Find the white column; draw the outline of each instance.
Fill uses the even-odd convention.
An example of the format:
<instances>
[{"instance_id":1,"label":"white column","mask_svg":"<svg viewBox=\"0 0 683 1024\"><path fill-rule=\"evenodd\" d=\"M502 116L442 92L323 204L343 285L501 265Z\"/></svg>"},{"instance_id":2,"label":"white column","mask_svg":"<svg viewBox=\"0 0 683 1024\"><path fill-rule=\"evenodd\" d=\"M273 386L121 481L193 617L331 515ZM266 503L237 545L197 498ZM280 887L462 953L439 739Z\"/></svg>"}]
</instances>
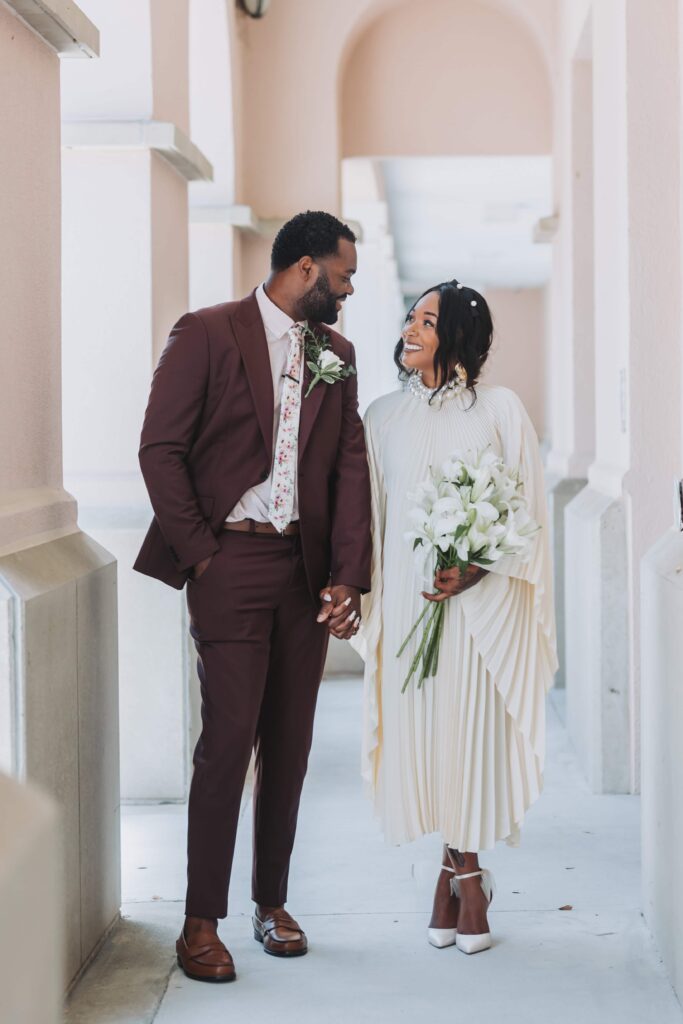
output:
<instances>
[{"instance_id":1,"label":"white column","mask_svg":"<svg viewBox=\"0 0 683 1024\"><path fill-rule=\"evenodd\" d=\"M62 882L62 849L63 839L57 804L33 787L19 784L0 774L0 816L4 836L0 848L0 1015L6 1024L59 1024L63 1020L64 964L64 906Z\"/></svg>"},{"instance_id":2,"label":"white column","mask_svg":"<svg viewBox=\"0 0 683 1024\"><path fill-rule=\"evenodd\" d=\"M393 361L393 350L399 336L404 310L393 240L389 230L388 211L379 168L372 159L345 159L342 170L342 195L343 217L360 224L362 235L357 244L358 258L358 272L353 282L354 294L345 305L342 328L344 335L354 344L357 360L360 411L362 415L372 400L397 388L397 371ZM362 661L348 643L331 639L325 670L326 675L345 674L362 671Z\"/></svg>"},{"instance_id":3,"label":"white column","mask_svg":"<svg viewBox=\"0 0 683 1024\"><path fill-rule=\"evenodd\" d=\"M595 442L593 269L593 125L591 25L589 11L577 11L576 4L564 9L559 64L556 70L555 127L555 165L556 199L560 213L558 234L554 246L552 293L551 388L550 412L552 445L547 458L549 511L552 536L559 667L555 685L562 689L566 683L565 590L565 508L585 486L588 466L593 459Z\"/></svg>"},{"instance_id":4,"label":"white column","mask_svg":"<svg viewBox=\"0 0 683 1024\"><path fill-rule=\"evenodd\" d=\"M230 32L232 27L225 0L190 0L189 43L190 85L190 117L193 138L208 157L214 169L213 180L192 182L189 188L190 214L190 307L196 309L236 298L234 282L234 203L235 189L232 69Z\"/></svg>"},{"instance_id":5,"label":"white column","mask_svg":"<svg viewBox=\"0 0 683 1024\"><path fill-rule=\"evenodd\" d=\"M680 739L683 729L683 692L680 685L683 660L683 542L680 501L676 502L674 525L667 528L671 476L683 477L683 348L681 338L682 233L681 228L681 140L683 136L683 98L681 94L681 56L683 52L683 11L679 3L663 0L657 19L648 18L647 4L633 3L629 13L629 59L633 77L630 131L630 189L633 247L632 257L631 430L633 452L627 487L633 512L634 589L639 586L640 650L634 650L635 681L641 680L642 694L635 693L635 719L641 713L643 911L679 999L683 999L683 880L676 869L683 840L683 758ZM637 561L645 546L650 547L639 566ZM652 544L653 534L662 535Z\"/></svg>"},{"instance_id":6,"label":"white column","mask_svg":"<svg viewBox=\"0 0 683 1024\"><path fill-rule=\"evenodd\" d=\"M679 0L660 0L655 19L646 0L633 0L627 6L629 266L630 299L629 364L622 384L627 393L629 469L623 484L628 507L632 554L629 565L633 623L631 692L634 775L639 776L640 654L639 592L640 561L647 550L670 525L671 480L680 475L683 462L681 435L681 326L683 262L681 256L681 51L678 34Z\"/></svg>"},{"instance_id":7,"label":"white column","mask_svg":"<svg viewBox=\"0 0 683 1024\"><path fill-rule=\"evenodd\" d=\"M683 694L681 690L681 669L683 655L683 533L673 528L650 549L641 564L642 710L642 842L643 911L679 999L683 997L683 879L677 869L683 837L683 806L680 795L683 784L683 758L681 754L681 737L683 733Z\"/></svg>"},{"instance_id":8,"label":"white column","mask_svg":"<svg viewBox=\"0 0 683 1024\"><path fill-rule=\"evenodd\" d=\"M60 218L59 55L85 57L98 53L99 32L76 5L42 0L40 5L16 1L0 6L0 120L4 137L0 149L0 212L8 271L0 283L5 347L0 385L0 429L7 440L0 453L0 475L4 489L0 497L0 769L41 785L59 804L64 825L64 859L58 883L65 909L66 977L73 977L117 915L120 901L116 605L116 565L111 555L76 527L76 502L63 490L60 371ZM36 887L55 885L53 873L36 849L27 866L45 863L46 878L35 877ZM30 914L36 946L30 955L40 963L42 919ZM44 959L45 985L53 986L57 945ZM12 839L12 816L1 816L4 849ZM53 897L46 896L47 927L52 929ZM14 937L17 950L22 946L20 934Z\"/></svg>"},{"instance_id":9,"label":"white column","mask_svg":"<svg viewBox=\"0 0 683 1024\"><path fill-rule=\"evenodd\" d=\"M624 5L618 0L606 0L593 6L590 30L592 38L593 124L595 351L594 370L587 364L575 367L577 388L594 371L596 411L595 458L588 470L588 485L565 508L565 602L567 713L568 727L588 779L594 791L627 792L632 788L629 713L629 601L627 511L622 495L622 479L628 464L624 381L628 344L628 223L626 109L626 46Z\"/></svg>"},{"instance_id":10,"label":"white column","mask_svg":"<svg viewBox=\"0 0 683 1024\"><path fill-rule=\"evenodd\" d=\"M358 243L358 273L354 279L354 294L345 305L343 327L346 336L353 342L356 351L359 377L359 402L362 413L373 399L398 387L397 370L393 361L393 351L399 337L405 310L380 169L372 159L355 158L344 160L342 178L343 216L360 224L363 233Z\"/></svg>"},{"instance_id":11,"label":"white column","mask_svg":"<svg viewBox=\"0 0 683 1024\"><path fill-rule=\"evenodd\" d=\"M188 688L191 673L183 594L133 572L132 565L152 516L136 455L152 372L173 323L188 309L188 180L211 178L211 164L189 138L188 61L188 1L172 0L163 4L128 0L112 5L102 0L87 0L87 8L97 19L107 43L100 64L63 69L64 316L65 473L71 489L79 500L81 520L119 559L121 770L122 796L127 799L185 799L189 774L191 748Z\"/></svg>"}]
</instances>

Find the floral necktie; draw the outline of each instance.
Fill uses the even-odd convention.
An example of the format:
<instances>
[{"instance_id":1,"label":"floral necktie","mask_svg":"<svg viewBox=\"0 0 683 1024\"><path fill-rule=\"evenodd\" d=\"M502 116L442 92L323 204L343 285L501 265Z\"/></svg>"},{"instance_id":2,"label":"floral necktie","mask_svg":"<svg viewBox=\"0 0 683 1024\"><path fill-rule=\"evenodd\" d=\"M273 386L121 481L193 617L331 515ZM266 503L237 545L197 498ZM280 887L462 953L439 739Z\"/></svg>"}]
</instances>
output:
<instances>
[{"instance_id":1,"label":"floral necktie","mask_svg":"<svg viewBox=\"0 0 683 1024\"><path fill-rule=\"evenodd\" d=\"M282 533L291 520L293 509L298 451L298 436L301 404L302 338L301 326L296 324L288 330L290 340L281 398L280 418L276 442L268 516L271 523Z\"/></svg>"}]
</instances>

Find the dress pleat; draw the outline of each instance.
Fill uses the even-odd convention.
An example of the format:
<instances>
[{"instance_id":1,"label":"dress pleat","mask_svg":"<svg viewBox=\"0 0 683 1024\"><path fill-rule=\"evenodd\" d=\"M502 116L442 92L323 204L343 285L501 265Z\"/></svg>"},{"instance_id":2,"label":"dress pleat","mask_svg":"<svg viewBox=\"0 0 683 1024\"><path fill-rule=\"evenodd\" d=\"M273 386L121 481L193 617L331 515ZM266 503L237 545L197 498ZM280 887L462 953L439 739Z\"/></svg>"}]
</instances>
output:
<instances>
[{"instance_id":1,"label":"dress pleat","mask_svg":"<svg viewBox=\"0 0 683 1024\"><path fill-rule=\"evenodd\" d=\"M468 393L433 407L402 391L384 396L369 407L365 422L373 500L372 515L373 547L372 592L363 598L363 622L355 644L365 660L364 697L363 773L388 842L401 843L438 831L449 845L464 851L488 850L500 839L516 845L524 816L542 789L545 740L544 697L556 670L555 633L543 476L536 436L520 400L508 389L479 385L475 404ZM403 695L400 690L420 639L418 631L399 658L396 653L425 604L419 593L432 582L419 579L405 534L408 528L409 492L453 452L473 455L490 446L510 468L519 470L532 515L541 525L528 559L507 556L494 565L484 579L462 595L446 601L438 671L418 689L415 676Z\"/></svg>"}]
</instances>

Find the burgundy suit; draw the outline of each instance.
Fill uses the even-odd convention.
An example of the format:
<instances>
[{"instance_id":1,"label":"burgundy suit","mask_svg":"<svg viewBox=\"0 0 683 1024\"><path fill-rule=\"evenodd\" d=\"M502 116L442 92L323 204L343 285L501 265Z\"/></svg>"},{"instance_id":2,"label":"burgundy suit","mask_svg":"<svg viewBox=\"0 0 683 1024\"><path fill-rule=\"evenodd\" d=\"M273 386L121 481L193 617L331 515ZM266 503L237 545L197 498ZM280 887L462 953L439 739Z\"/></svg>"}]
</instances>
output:
<instances>
[{"instance_id":1,"label":"burgundy suit","mask_svg":"<svg viewBox=\"0 0 683 1024\"><path fill-rule=\"evenodd\" d=\"M155 372L141 438L140 463L155 515L134 568L181 590L195 565L212 554L208 569L197 581L189 580L187 598L202 690L202 733L196 749L189 807L187 914L208 918L224 916L241 795L251 752L255 750L253 899L266 907L284 905L301 789L307 766L317 694L327 646L327 627L316 623L320 589L330 581L367 591L370 586L370 504L368 472L355 375L335 384L319 383L301 405L298 458L299 535L271 536L222 531L226 516L249 489L267 478L273 458L273 387L264 327L254 293L247 298L187 314L175 325ZM354 364L353 345L326 326L333 351L347 364Z\"/></svg>"}]
</instances>

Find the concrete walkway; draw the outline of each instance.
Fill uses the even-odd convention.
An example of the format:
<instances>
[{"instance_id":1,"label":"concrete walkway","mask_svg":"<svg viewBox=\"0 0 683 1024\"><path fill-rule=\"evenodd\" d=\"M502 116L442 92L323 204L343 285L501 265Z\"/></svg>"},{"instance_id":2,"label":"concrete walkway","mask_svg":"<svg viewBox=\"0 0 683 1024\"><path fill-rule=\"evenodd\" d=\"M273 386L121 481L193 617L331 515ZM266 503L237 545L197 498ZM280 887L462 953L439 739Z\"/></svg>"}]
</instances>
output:
<instances>
[{"instance_id":1,"label":"concrete walkway","mask_svg":"<svg viewBox=\"0 0 683 1024\"><path fill-rule=\"evenodd\" d=\"M181 925L184 888L185 808L176 806L132 807L124 815L124 917L75 991L67 1011L67 1024L186 1024L275 1019L281 1024L358 1024L402 1021L537 1024L643 1024L682 1024L683 1016L639 911L639 811L637 798L591 796L577 770L553 704L549 706L549 755L545 793L528 817L519 850L501 846L482 860L495 871L499 889L489 917L496 944L492 950L469 959L452 948L438 951L427 945L425 934L440 851L438 836L401 848L385 847L361 789L357 770L361 692L358 680L329 680L323 684L312 761L304 797L287 906L309 933L310 955L288 962L266 956L252 937L249 900L250 814L243 815L231 892L231 915L220 930L237 963L238 981L219 987L189 981L174 965L173 945Z\"/></svg>"}]
</instances>

